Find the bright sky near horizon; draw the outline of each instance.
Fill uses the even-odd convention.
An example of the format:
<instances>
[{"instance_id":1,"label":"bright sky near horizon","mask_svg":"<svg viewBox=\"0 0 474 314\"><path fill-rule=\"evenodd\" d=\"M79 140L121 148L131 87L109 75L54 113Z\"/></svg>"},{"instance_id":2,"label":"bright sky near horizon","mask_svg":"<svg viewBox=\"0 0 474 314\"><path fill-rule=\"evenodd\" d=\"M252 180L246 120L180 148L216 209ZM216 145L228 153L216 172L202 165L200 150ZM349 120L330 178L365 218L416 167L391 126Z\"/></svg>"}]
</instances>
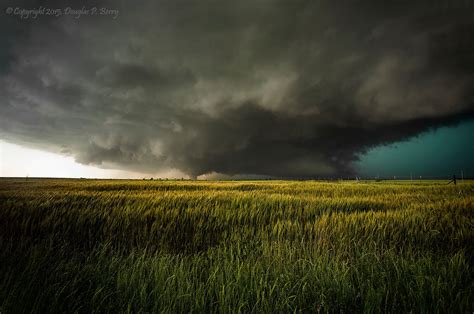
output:
<instances>
[{"instance_id":1,"label":"bright sky near horizon","mask_svg":"<svg viewBox=\"0 0 474 314\"><path fill-rule=\"evenodd\" d=\"M127 171L111 169L103 169L93 166L85 165L75 162L74 158L35 149L27 148L19 145L8 143L4 141L0 141L0 177L23 177L27 176L34 177L45 177L94 178L144 178L143 174Z\"/></svg>"}]
</instances>

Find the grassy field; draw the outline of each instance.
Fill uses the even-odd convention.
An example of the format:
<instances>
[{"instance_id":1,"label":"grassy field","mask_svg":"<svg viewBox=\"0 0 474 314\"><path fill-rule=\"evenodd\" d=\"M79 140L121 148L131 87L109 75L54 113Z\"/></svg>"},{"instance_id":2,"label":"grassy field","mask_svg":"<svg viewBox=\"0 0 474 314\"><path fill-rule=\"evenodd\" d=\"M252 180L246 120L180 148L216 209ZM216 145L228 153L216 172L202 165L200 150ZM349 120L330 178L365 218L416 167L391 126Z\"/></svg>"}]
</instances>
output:
<instances>
[{"instance_id":1,"label":"grassy field","mask_svg":"<svg viewBox=\"0 0 474 314\"><path fill-rule=\"evenodd\" d=\"M456 186L434 181L380 182L249 181L229 182L0 179L0 313L33 312L301 312L441 312L472 313L474 309L474 182L465 182Z\"/></svg>"}]
</instances>

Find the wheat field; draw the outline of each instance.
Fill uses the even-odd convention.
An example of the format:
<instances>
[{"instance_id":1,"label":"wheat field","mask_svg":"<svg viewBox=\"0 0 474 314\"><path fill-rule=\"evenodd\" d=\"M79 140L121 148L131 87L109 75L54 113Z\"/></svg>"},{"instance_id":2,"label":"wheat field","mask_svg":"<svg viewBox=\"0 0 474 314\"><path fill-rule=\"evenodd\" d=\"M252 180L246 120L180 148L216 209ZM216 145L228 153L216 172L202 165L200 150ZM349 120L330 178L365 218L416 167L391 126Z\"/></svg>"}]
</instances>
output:
<instances>
[{"instance_id":1,"label":"wheat field","mask_svg":"<svg viewBox=\"0 0 474 314\"><path fill-rule=\"evenodd\" d=\"M236 312L248 313L289 312L441 312L472 313L474 309L474 182L468 180L455 186L439 181L327 182L305 181L188 181L31 179L0 179L0 313L35 312Z\"/></svg>"}]
</instances>

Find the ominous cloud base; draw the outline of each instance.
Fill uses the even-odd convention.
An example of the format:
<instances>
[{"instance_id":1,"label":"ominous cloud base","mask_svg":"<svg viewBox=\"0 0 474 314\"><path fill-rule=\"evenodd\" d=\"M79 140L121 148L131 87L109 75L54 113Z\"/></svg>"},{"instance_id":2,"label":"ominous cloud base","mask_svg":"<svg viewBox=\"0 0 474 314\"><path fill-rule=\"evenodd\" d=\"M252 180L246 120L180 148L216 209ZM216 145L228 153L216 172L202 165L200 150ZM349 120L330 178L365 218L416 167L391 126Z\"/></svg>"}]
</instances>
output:
<instances>
[{"instance_id":1,"label":"ominous cloud base","mask_svg":"<svg viewBox=\"0 0 474 314\"><path fill-rule=\"evenodd\" d=\"M474 11L470 1L450 2L374 1L231 1L146 1L138 6L121 1L104 3L99 6L120 10L118 18L94 16L27 19L21 21L18 16L2 16L2 38L6 38L0 49L0 134L3 138L74 156L77 162L153 173L175 169L193 177L205 174L249 174L284 177L338 176L353 173L352 166L360 154L374 146L404 139L431 128L456 122L472 115L474 85L473 39L474 35ZM38 3L17 1L13 6L29 8L39 7ZM64 8L66 2L60 1L46 6Z\"/></svg>"}]
</instances>

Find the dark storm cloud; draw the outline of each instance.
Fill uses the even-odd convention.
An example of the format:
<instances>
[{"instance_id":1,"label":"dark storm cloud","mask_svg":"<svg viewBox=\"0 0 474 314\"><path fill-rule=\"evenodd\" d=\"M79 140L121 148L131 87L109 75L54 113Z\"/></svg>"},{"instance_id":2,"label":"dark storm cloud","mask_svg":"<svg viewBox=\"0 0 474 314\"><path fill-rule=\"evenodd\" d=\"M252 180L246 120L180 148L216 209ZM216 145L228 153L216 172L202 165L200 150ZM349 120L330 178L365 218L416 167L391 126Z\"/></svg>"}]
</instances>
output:
<instances>
[{"instance_id":1,"label":"dark storm cloud","mask_svg":"<svg viewBox=\"0 0 474 314\"><path fill-rule=\"evenodd\" d=\"M221 1L151 1L135 6L122 1L90 4L120 10L117 20L107 16L94 16L50 18L42 17L26 20L3 13L2 24L11 26L11 33L2 46L1 88L0 131L3 138L73 155L78 162L131 169L152 173L175 168L191 176L209 173L270 175L275 177L332 176L353 173L352 163L369 148L413 136L429 128L453 123L473 115L474 67L473 57L474 7L471 1L414 3L406 1L355 1L236 1L225 3ZM53 4L25 2L24 7L67 7L62 1Z\"/></svg>"}]
</instances>

